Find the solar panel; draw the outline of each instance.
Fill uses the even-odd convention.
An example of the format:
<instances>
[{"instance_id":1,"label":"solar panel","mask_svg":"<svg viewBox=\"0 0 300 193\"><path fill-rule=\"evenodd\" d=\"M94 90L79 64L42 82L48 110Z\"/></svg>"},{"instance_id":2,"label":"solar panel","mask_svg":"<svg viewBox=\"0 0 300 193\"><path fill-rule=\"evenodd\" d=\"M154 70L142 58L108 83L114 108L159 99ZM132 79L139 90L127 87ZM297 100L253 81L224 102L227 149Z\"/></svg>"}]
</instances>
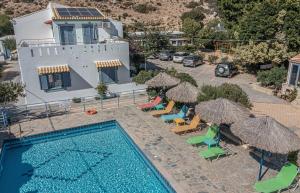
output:
<instances>
[{"instance_id":1,"label":"solar panel","mask_svg":"<svg viewBox=\"0 0 300 193\"><path fill-rule=\"evenodd\" d=\"M86 17L98 17L103 15L95 8L56 8L58 14L63 17L77 16Z\"/></svg>"}]
</instances>

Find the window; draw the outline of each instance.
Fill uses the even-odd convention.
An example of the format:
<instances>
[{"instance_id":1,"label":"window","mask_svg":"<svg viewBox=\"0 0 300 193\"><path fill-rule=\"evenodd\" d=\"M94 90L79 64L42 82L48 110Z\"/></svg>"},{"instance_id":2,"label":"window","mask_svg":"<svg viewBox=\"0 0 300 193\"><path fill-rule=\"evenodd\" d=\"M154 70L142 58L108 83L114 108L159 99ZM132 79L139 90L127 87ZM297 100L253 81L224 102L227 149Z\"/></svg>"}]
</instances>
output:
<instances>
[{"instance_id":1,"label":"window","mask_svg":"<svg viewBox=\"0 0 300 193\"><path fill-rule=\"evenodd\" d=\"M96 25L88 24L84 24L82 25L83 33L83 43L86 44L92 44L97 42L98 38L98 29Z\"/></svg>"},{"instance_id":2,"label":"window","mask_svg":"<svg viewBox=\"0 0 300 193\"><path fill-rule=\"evenodd\" d=\"M60 29L60 37L61 45L75 45L76 43L76 37L74 27L73 25L61 25L59 29Z\"/></svg>"},{"instance_id":3,"label":"window","mask_svg":"<svg viewBox=\"0 0 300 193\"><path fill-rule=\"evenodd\" d=\"M49 91L50 90L54 90L63 89L67 87L70 87L71 85L70 73L69 72L65 72L63 73L57 73L40 75L39 77L40 81L41 90Z\"/></svg>"},{"instance_id":4,"label":"window","mask_svg":"<svg viewBox=\"0 0 300 193\"><path fill-rule=\"evenodd\" d=\"M290 77L290 81L289 84L296 86L296 82L298 74L298 65L294 65L293 63Z\"/></svg>"}]
</instances>

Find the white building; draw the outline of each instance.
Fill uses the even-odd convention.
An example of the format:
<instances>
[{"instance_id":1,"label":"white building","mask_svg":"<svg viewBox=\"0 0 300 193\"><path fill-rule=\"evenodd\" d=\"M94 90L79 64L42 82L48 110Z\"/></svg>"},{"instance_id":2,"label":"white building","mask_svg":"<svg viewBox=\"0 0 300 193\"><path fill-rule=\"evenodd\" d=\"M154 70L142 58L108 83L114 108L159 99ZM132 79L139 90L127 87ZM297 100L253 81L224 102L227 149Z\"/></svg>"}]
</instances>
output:
<instances>
[{"instance_id":1,"label":"white building","mask_svg":"<svg viewBox=\"0 0 300 193\"><path fill-rule=\"evenodd\" d=\"M290 62L289 67L287 80L288 86L293 86L299 89L300 87L300 54L297 55L290 59Z\"/></svg>"},{"instance_id":2,"label":"white building","mask_svg":"<svg viewBox=\"0 0 300 193\"><path fill-rule=\"evenodd\" d=\"M58 4L50 3L46 9L27 15L12 19L15 33L22 80L26 86L26 103L30 104L70 99L74 97L81 97L94 96L97 94L95 88L100 82L108 84L117 90L122 87L121 83L127 83L130 81L129 68L129 47L128 42L122 41L123 33L122 23L105 17L97 8L84 8L68 7Z\"/></svg>"}]
</instances>

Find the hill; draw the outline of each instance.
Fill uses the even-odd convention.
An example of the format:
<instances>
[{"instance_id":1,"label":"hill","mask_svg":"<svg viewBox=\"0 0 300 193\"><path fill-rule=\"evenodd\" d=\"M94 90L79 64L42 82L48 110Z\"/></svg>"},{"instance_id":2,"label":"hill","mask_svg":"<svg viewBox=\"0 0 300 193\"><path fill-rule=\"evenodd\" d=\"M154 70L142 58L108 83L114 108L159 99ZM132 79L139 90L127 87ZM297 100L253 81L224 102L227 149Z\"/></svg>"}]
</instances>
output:
<instances>
[{"instance_id":1,"label":"hill","mask_svg":"<svg viewBox=\"0 0 300 193\"><path fill-rule=\"evenodd\" d=\"M66 0L56 1L56 2L71 6L86 7L96 7L109 17L120 20L126 24L130 25L136 22L141 22L147 25L160 27L166 30L179 30L181 26L180 16L185 12L196 6L201 6L206 16L206 21L216 15L214 1L210 0L202 1L204 0L163 0L165 1L157 0ZM47 0L2 0L0 7L0 12L4 13L12 17L20 16L26 14L45 8L49 1Z\"/></svg>"}]
</instances>

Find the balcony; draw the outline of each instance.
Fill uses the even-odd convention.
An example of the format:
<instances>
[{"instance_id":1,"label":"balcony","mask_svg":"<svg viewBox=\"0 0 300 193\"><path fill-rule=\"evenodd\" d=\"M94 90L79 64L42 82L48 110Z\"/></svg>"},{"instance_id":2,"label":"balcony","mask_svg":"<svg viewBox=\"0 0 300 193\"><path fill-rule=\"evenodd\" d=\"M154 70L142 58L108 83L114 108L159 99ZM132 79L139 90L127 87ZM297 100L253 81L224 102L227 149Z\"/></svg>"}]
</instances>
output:
<instances>
[{"instance_id":1,"label":"balcony","mask_svg":"<svg viewBox=\"0 0 300 193\"><path fill-rule=\"evenodd\" d=\"M27 58L43 58L52 57L54 60L53 56L56 57L62 56L63 57L67 55L79 56L86 53L94 55L101 55L105 54L116 55L123 54L124 52L128 54L128 42L118 39L119 40L113 39L108 39L104 41L93 44L76 43L76 45L61 45L60 43L56 43L53 39L44 39L42 40L23 40L18 46L18 50L20 57L24 56Z\"/></svg>"}]
</instances>

